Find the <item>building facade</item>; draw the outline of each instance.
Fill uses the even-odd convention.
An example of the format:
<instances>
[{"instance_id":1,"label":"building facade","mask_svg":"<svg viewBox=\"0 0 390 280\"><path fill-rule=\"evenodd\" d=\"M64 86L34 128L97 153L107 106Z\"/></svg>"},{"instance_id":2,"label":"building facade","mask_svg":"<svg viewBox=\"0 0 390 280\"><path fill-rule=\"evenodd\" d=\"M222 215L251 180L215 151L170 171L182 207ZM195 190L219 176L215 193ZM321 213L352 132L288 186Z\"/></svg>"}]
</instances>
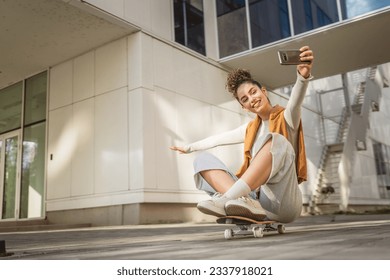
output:
<instances>
[{"instance_id":1,"label":"building facade","mask_svg":"<svg viewBox=\"0 0 390 280\"><path fill-rule=\"evenodd\" d=\"M1 3L3 45L6 59L0 69L0 177L1 221L21 221L46 218L53 223L90 223L94 225L110 225L211 220L196 210L195 204L207 196L195 189L192 174L192 162L196 154L178 155L168 148L173 145L182 145L234 128L251 119L224 89L226 74L234 67L246 68L270 90L272 104L286 105L296 74L294 68L278 65L276 50L311 45L316 55L313 81L309 86L302 113L309 168L309 180L301 185L306 212L320 212L324 205L344 205L347 198L347 207L368 206L388 206L390 202L390 134L388 104L390 104L388 39L383 35L390 17L390 1L337 0L331 1L299 0L149 0L145 1L123 0L108 1L100 0L58 0L16 1L6 0ZM242 145L211 149L234 171L241 165ZM330 158L336 158L337 169L330 168ZM23 16L22 22L14 19L16 14Z\"/></svg>"}]
</instances>

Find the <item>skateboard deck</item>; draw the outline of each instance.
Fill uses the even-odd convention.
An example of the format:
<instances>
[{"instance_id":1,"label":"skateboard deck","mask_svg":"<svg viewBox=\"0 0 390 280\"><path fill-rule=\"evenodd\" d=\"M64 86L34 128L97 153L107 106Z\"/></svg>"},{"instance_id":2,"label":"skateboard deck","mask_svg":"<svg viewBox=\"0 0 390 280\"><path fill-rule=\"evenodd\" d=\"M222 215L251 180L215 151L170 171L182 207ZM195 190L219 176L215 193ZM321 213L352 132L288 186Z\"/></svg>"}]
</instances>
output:
<instances>
[{"instance_id":1,"label":"skateboard deck","mask_svg":"<svg viewBox=\"0 0 390 280\"><path fill-rule=\"evenodd\" d=\"M274 221L264 220L266 221L259 221L244 217L236 216L224 216L226 217L221 217L217 219L217 223L222 224L227 224L236 225L236 228L230 229L225 229L224 234L225 239L231 239L237 236L244 236L253 235L256 239L264 236L264 232L270 232L275 231L281 234L285 232L285 228L284 224Z\"/></svg>"}]
</instances>

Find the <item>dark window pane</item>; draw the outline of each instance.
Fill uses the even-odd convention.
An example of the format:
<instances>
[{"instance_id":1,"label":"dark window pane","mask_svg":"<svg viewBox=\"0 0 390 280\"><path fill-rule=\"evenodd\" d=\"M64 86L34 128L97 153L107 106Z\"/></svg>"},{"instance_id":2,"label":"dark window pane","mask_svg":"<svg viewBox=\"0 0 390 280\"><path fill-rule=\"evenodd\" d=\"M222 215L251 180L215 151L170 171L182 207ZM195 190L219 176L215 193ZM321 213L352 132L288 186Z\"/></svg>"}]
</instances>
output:
<instances>
[{"instance_id":1,"label":"dark window pane","mask_svg":"<svg viewBox=\"0 0 390 280\"><path fill-rule=\"evenodd\" d=\"M175 37L175 41L181 44L185 45L185 32L184 28L185 26L184 22L185 4L180 0L175 0L174 3L174 21Z\"/></svg>"},{"instance_id":2,"label":"dark window pane","mask_svg":"<svg viewBox=\"0 0 390 280\"><path fill-rule=\"evenodd\" d=\"M174 0L174 13L175 35L175 41L183 45L204 55L205 55L205 45L204 24L203 5L202 0Z\"/></svg>"},{"instance_id":3,"label":"dark window pane","mask_svg":"<svg viewBox=\"0 0 390 280\"><path fill-rule=\"evenodd\" d=\"M13 85L6 88L0 90L0 133L2 133L16 129L21 127L21 122L22 102L23 82L18 83Z\"/></svg>"},{"instance_id":4,"label":"dark window pane","mask_svg":"<svg viewBox=\"0 0 390 280\"><path fill-rule=\"evenodd\" d=\"M217 0L217 16L221 16L242 8L245 7L245 0Z\"/></svg>"},{"instance_id":5,"label":"dark window pane","mask_svg":"<svg viewBox=\"0 0 390 280\"><path fill-rule=\"evenodd\" d=\"M45 134L46 126L45 121L25 128L24 133L22 163L22 179L20 199L20 218L44 217L44 193L45 147Z\"/></svg>"},{"instance_id":6,"label":"dark window pane","mask_svg":"<svg viewBox=\"0 0 390 280\"><path fill-rule=\"evenodd\" d=\"M385 157L384 152L383 153L385 147L380 143L374 143L373 146L375 162L377 173L379 175L385 175L386 173L385 161Z\"/></svg>"},{"instance_id":7,"label":"dark window pane","mask_svg":"<svg viewBox=\"0 0 390 280\"><path fill-rule=\"evenodd\" d=\"M250 0L250 18L252 42L252 46L255 47L266 44L270 42L276 41L290 36L290 27L288 13L288 9L287 0Z\"/></svg>"},{"instance_id":8,"label":"dark window pane","mask_svg":"<svg viewBox=\"0 0 390 280\"><path fill-rule=\"evenodd\" d=\"M4 172L5 176L3 176L4 180L3 183L2 214L2 219L15 218L15 201L18 167L17 169L18 145L19 141L18 136L14 136L5 140Z\"/></svg>"},{"instance_id":9,"label":"dark window pane","mask_svg":"<svg viewBox=\"0 0 390 280\"><path fill-rule=\"evenodd\" d=\"M25 109L24 124L27 125L47 119L46 118L46 102L47 80L47 76L46 71L42 73L34 76L26 80L25 99Z\"/></svg>"},{"instance_id":10,"label":"dark window pane","mask_svg":"<svg viewBox=\"0 0 390 280\"><path fill-rule=\"evenodd\" d=\"M248 40L247 21L245 5L245 0L216 0L217 9L218 35L220 57L225 57L249 49Z\"/></svg>"},{"instance_id":11,"label":"dark window pane","mask_svg":"<svg viewBox=\"0 0 390 280\"><path fill-rule=\"evenodd\" d=\"M303 33L304 32L323 26L339 21L338 15L337 6L336 0L329 0L325 1L315 0L295 0L291 1L292 11L293 16L294 30L295 34Z\"/></svg>"}]
</instances>

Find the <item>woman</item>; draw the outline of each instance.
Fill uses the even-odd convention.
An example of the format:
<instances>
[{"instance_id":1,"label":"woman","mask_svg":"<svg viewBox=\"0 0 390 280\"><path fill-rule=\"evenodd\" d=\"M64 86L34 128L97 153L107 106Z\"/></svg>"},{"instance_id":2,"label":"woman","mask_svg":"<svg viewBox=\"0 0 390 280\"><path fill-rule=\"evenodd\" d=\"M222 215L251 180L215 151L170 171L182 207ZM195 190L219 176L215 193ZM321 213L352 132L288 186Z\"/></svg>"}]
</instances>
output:
<instances>
[{"instance_id":1,"label":"woman","mask_svg":"<svg viewBox=\"0 0 390 280\"><path fill-rule=\"evenodd\" d=\"M286 223L291 222L300 215L302 208L302 195L297 185L306 179L306 160L301 119L301 107L311 74L314 57L311 49L307 46L300 48L302 64L297 65L297 79L286 108L277 105L273 107L270 103L267 90L251 77L248 71L240 69L235 70L228 75L226 86L241 105L243 109L256 114L256 119L236 129L181 147L174 146L170 148L183 154L207 149L221 145L244 143L244 163L236 175L232 174L220 160L208 153L203 153L198 156L194 163L196 187L213 195L211 199L198 203L197 207L203 213L220 217L227 215L242 216L258 220L268 219Z\"/></svg>"}]
</instances>

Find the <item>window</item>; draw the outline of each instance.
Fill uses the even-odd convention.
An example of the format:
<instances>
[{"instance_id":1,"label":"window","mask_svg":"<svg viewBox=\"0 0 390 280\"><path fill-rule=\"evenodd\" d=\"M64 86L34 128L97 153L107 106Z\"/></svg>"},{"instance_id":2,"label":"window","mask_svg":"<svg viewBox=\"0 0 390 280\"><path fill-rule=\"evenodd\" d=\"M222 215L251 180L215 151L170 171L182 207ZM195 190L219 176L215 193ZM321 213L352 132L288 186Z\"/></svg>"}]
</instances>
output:
<instances>
[{"instance_id":1,"label":"window","mask_svg":"<svg viewBox=\"0 0 390 280\"><path fill-rule=\"evenodd\" d=\"M245 0L216 0L217 12L218 36L220 57L224 57L247 50L249 48L248 39L247 22Z\"/></svg>"},{"instance_id":2,"label":"window","mask_svg":"<svg viewBox=\"0 0 390 280\"><path fill-rule=\"evenodd\" d=\"M206 54L205 47L204 20L203 9L203 4L202 0L174 0L174 19L175 37L175 41L195 51L204 55Z\"/></svg>"},{"instance_id":3,"label":"window","mask_svg":"<svg viewBox=\"0 0 390 280\"><path fill-rule=\"evenodd\" d=\"M46 107L47 85L47 73L43 72L26 80L25 85L25 106L24 125L23 142L22 165L22 175L20 201L20 218L44 217L44 182L46 134Z\"/></svg>"},{"instance_id":4,"label":"window","mask_svg":"<svg viewBox=\"0 0 390 280\"><path fill-rule=\"evenodd\" d=\"M0 170L6 170L6 172L0 172L0 190L3 194L0 204L0 219L22 218L33 218L44 217L44 198L46 135L47 72L43 72L21 82L0 90ZM20 152L19 146L22 146L22 156L20 157ZM21 174L20 178L16 174Z\"/></svg>"},{"instance_id":5,"label":"window","mask_svg":"<svg viewBox=\"0 0 390 280\"><path fill-rule=\"evenodd\" d=\"M381 143L375 142L374 142L373 146L375 161L376 165L377 175L390 175L390 146L385 145Z\"/></svg>"},{"instance_id":6,"label":"window","mask_svg":"<svg viewBox=\"0 0 390 280\"><path fill-rule=\"evenodd\" d=\"M381 143L373 141L373 147L375 163L377 174L379 193L381 198L386 198L390 197L390 146L385 145Z\"/></svg>"},{"instance_id":7,"label":"window","mask_svg":"<svg viewBox=\"0 0 390 280\"><path fill-rule=\"evenodd\" d=\"M20 218L44 217L44 192L45 148L46 122L42 122L30 126L24 129L23 142L22 167L21 193L20 196Z\"/></svg>"},{"instance_id":8,"label":"window","mask_svg":"<svg viewBox=\"0 0 390 280\"><path fill-rule=\"evenodd\" d=\"M341 8L343 16L343 19L347 19L352 18L356 16L376 10L390 5L390 0L340 0Z\"/></svg>"},{"instance_id":9,"label":"window","mask_svg":"<svg viewBox=\"0 0 390 280\"><path fill-rule=\"evenodd\" d=\"M322 0L295 0L291 2L293 17L294 30L295 34L299 34L313 29L333 23L339 20L336 0L320 1Z\"/></svg>"},{"instance_id":10,"label":"window","mask_svg":"<svg viewBox=\"0 0 390 280\"><path fill-rule=\"evenodd\" d=\"M26 80L25 97L25 106L24 125L29 125L46 119L46 101L47 81L47 77L46 72L44 72Z\"/></svg>"},{"instance_id":11,"label":"window","mask_svg":"<svg viewBox=\"0 0 390 280\"><path fill-rule=\"evenodd\" d=\"M291 36L290 29L287 0L249 0L250 21L252 45L254 47L262 45Z\"/></svg>"},{"instance_id":12,"label":"window","mask_svg":"<svg viewBox=\"0 0 390 280\"><path fill-rule=\"evenodd\" d=\"M18 83L10 86L1 90L0 91L0 134L20 128L21 124L22 100L23 86L23 82Z\"/></svg>"}]
</instances>

